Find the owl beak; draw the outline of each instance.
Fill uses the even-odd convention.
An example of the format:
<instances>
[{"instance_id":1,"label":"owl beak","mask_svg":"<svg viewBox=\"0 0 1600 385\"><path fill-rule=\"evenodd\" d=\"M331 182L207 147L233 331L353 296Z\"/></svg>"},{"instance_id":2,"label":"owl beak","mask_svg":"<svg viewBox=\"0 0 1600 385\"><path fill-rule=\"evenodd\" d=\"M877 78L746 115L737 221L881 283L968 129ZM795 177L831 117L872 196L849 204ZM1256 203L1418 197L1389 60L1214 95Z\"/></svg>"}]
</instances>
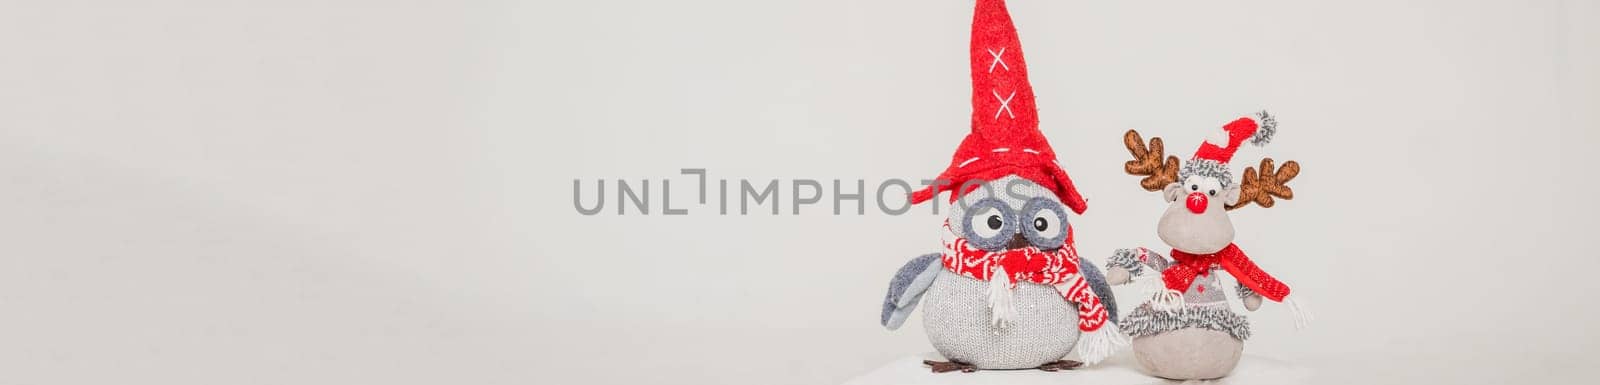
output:
<instances>
[{"instance_id":1,"label":"owl beak","mask_svg":"<svg viewBox=\"0 0 1600 385\"><path fill-rule=\"evenodd\" d=\"M1013 236L1007 243L1005 246L1008 249L1020 249L1028 247L1031 245L1028 239L1023 235L1024 234L1019 233Z\"/></svg>"}]
</instances>

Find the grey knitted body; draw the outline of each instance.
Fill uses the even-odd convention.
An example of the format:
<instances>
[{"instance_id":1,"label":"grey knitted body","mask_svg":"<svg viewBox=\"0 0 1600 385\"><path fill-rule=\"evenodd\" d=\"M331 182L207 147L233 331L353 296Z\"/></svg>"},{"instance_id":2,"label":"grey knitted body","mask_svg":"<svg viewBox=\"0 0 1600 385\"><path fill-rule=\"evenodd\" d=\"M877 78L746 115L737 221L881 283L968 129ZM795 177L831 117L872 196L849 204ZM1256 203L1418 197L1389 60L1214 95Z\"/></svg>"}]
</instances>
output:
<instances>
[{"instance_id":1,"label":"grey knitted body","mask_svg":"<svg viewBox=\"0 0 1600 385\"><path fill-rule=\"evenodd\" d=\"M1224 295L1226 287L1222 285L1218 277L1223 270L1218 267L1212 267L1207 274L1196 277L1187 289L1183 293L1185 303L1193 305L1216 306L1226 306L1226 299Z\"/></svg>"},{"instance_id":2,"label":"grey knitted body","mask_svg":"<svg viewBox=\"0 0 1600 385\"><path fill-rule=\"evenodd\" d=\"M987 299L989 284L942 269L923 299L924 328L933 346L947 359L972 364L982 369L1013 369L1032 368L1061 359L1071 351L1080 336L1076 303L1067 302L1055 288L1027 282L1019 283L1014 291L1017 314L1004 329L990 325L990 311Z\"/></svg>"}]
</instances>

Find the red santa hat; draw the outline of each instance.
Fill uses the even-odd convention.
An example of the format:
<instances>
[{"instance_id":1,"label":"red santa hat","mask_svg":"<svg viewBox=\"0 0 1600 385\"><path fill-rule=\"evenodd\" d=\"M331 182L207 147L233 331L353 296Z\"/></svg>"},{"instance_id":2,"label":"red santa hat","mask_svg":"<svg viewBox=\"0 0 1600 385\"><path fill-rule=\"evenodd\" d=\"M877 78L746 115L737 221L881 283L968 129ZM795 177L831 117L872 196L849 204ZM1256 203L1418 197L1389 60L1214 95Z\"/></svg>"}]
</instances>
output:
<instances>
[{"instance_id":1,"label":"red santa hat","mask_svg":"<svg viewBox=\"0 0 1600 385\"><path fill-rule=\"evenodd\" d=\"M914 193L911 198L913 204L929 200L942 191L956 191L949 198L953 201L966 191L957 191L968 184L994 180L1014 174L1038 184L1054 192L1065 205L1081 215L1086 209L1086 202L1075 188L1068 175L1056 162L1054 152L1039 129L1033 91L1029 82L1019 39L1003 0L978 0L973 19L970 52L971 75L973 84L971 131L960 144L947 169L939 175L935 184Z\"/></svg>"},{"instance_id":2,"label":"red santa hat","mask_svg":"<svg viewBox=\"0 0 1600 385\"><path fill-rule=\"evenodd\" d=\"M1178 173L1181 180L1193 175L1212 177L1218 179L1224 187L1232 185L1232 175L1227 164L1247 138L1253 145L1263 146L1269 143L1276 130L1276 120L1265 111L1260 111L1253 117L1242 117L1225 125L1219 130L1207 136L1190 160L1185 163Z\"/></svg>"}]
</instances>

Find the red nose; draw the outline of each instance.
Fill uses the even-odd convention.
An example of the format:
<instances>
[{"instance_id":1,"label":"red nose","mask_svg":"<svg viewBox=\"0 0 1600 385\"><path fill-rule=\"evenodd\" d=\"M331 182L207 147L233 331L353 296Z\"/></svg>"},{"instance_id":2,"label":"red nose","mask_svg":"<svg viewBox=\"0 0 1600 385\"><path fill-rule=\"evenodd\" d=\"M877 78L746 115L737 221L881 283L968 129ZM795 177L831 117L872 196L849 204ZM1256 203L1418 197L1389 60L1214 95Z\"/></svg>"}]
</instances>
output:
<instances>
[{"instance_id":1,"label":"red nose","mask_svg":"<svg viewBox=\"0 0 1600 385\"><path fill-rule=\"evenodd\" d=\"M1186 207L1192 212L1196 214L1201 214L1206 211L1208 204L1208 198L1204 193L1198 192L1192 192L1186 199Z\"/></svg>"}]
</instances>

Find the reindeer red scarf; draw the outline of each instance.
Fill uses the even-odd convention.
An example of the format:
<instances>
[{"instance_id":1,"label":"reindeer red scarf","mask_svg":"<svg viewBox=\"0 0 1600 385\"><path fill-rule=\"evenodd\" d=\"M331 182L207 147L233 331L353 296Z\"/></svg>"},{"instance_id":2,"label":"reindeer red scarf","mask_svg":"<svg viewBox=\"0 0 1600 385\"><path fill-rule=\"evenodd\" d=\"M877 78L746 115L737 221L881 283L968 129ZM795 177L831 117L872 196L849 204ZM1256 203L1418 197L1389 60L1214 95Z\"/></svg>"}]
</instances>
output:
<instances>
[{"instance_id":1,"label":"reindeer red scarf","mask_svg":"<svg viewBox=\"0 0 1600 385\"><path fill-rule=\"evenodd\" d=\"M1166 288L1180 292L1187 290L1195 278L1209 273L1212 266L1219 265L1231 274L1242 284L1262 296L1273 301L1280 302L1290 293L1290 288L1258 267L1234 244L1230 244L1216 253L1206 254L1193 254L1174 249L1170 252L1174 263L1162 272L1162 278Z\"/></svg>"}]
</instances>

